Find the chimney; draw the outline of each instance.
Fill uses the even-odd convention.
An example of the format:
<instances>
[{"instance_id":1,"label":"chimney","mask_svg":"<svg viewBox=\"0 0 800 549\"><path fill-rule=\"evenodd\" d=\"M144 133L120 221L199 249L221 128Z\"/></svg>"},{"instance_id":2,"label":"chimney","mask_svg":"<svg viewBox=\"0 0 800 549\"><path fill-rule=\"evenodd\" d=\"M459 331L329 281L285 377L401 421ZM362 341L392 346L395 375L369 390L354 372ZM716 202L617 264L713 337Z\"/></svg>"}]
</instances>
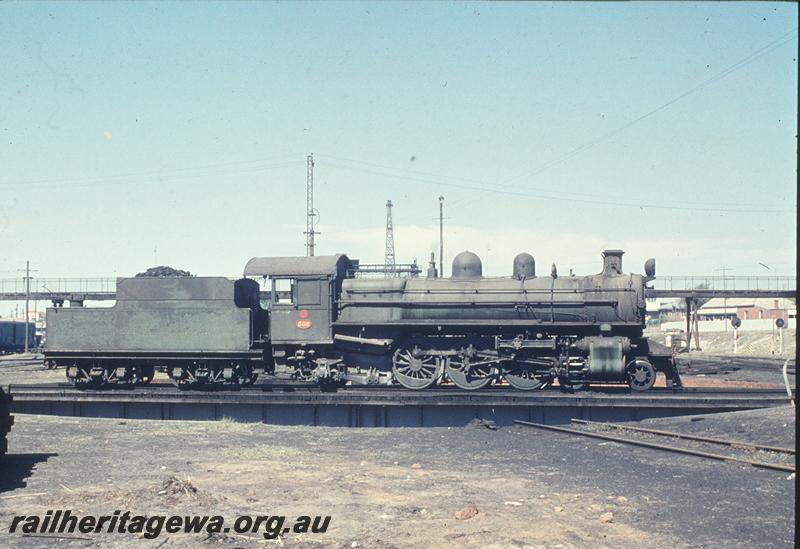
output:
<instances>
[{"instance_id":1,"label":"chimney","mask_svg":"<svg viewBox=\"0 0 800 549\"><path fill-rule=\"evenodd\" d=\"M622 267L622 256L625 251L618 249L609 249L602 252L603 261L603 269L602 274L606 276L617 276L623 274Z\"/></svg>"}]
</instances>

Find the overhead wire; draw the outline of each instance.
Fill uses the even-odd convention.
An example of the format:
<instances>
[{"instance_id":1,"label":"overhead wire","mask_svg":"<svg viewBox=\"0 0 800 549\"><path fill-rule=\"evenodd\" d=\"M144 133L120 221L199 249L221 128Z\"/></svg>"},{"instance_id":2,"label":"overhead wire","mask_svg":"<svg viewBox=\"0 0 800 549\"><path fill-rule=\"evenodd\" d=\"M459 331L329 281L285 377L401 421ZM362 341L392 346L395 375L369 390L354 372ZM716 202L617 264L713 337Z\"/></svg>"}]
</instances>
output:
<instances>
[{"instance_id":1,"label":"overhead wire","mask_svg":"<svg viewBox=\"0 0 800 549\"><path fill-rule=\"evenodd\" d=\"M549 196L553 192L540 188L534 193L507 189L510 183L524 177L533 177L557 165L606 140L688 96L738 70L789 42L798 29L794 29L683 93L626 123L577 147L560 157L544 164L532 172L515 176L498 185L494 185L473 179L439 175L422 172L410 172L417 175L401 175L377 172L334 163L325 163L331 167L359 171L384 177L429 183L467 190L537 198L547 200L555 200L645 208L691 211L744 212L774 213L790 210L774 209L754 209L752 204L738 208L725 208L706 206L684 206L672 205L678 201L662 200L657 204L603 200L607 195L584 193L566 193L559 191L556 196ZM300 163L300 159L271 164L258 164L267 161L263 159L249 160L224 162L205 166L173 168L118 174L72 178L55 178L13 182L0 182L0 190L29 190L68 185L72 187L88 187L100 185L119 185L151 180L155 178L174 180L232 173L243 173L273 169ZM389 167L357 160L338 158L346 162L357 163L384 169ZM454 181L466 181L474 184L443 182L442 178Z\"/></svg>"},{"instance_id":2,"label":"overhead wire","mask_svg":"<svg viewBox=\"0 0 800 549\"><path fill-rule=\"evenodd\" d=\"M721 79L790 42L797 31L796 27L767 44L757 49L738 61L679 95L624 124L577 147L558 158L544 164L532 172L512 177L499 184L493 185L475 179L440 175L415 171L406 171L409 175L400 175L393 173L383 173L356 167L327 162L326 165L336 168L353 170L380 176L475 191L482 193L493 193L537 198L547 200L556 200L655 209L686 211L736 213L775 213L793 211L789 209L770 208L766 205L746 204L714 201L714 206L684 206L685 201L662 199L656 204L616 200L610 201L607 194L575 193L559 191L553 197L554 191L533 187L537 194L516 190L508 190L510 183L524 177L533 177L595 146L640 122L654 115L690 95ZM375 163L320 154L321 156L380 169L396 169ZM456 204L466 199L455 199L451 204ZM445 182L441 179L461 182L459 183Z\"/></svg>"},{"instance_id":3,"label":"overhead wire","mask_svg":"<svg viewBox=\"0 0 800 549\"><path fill-rule=\"evenodd\" d=\"M541 192L534 193L517 190L511 190L448 182L426 178L381 172L334 163L326 162L324 167L329 168L349 170L395 179L411 181L461 189L514 196L536 198L546 200L595 204L641 208L704 212L757 213L776 213L794 211L793 209L781 209L775 208L759 209L744 205L739 208L722 208L710 206L681 206L658 203L627 202L620 199L606 199L584 198L583 193L564 193L559 191L557 195L549 195Z\"/></svg>"},{"instance_id":4,"label":"overhead wire","mask_svg":"<svg viewBox=\"0 0 800 549\"><path fill-rule=\"evenodd\" d=\"M268 164L258 160L248 161L229 162L204 166L176 168L87 177L82 178L46 179L0 183L0 191L7 190L36 190L45 188L64 187L77 188L110 185L121 185L151 181L156 179L167 180L180 180L190 178L198 178L226 174L255 172L276 169L305 162L298 159ZM245 164L254 164L249 167Z\"/></svg>"},{"instance_id":5,"label":"overhead wire","mask_svg":"<svg viewBox=\"0 0 800 549\"><path fill-rule=\"evenodd\" d=\"M512 182L522 178L535 176L605 141L623 131L663 110L715 82L744 67L788 43L792 40L792 36L797 32L797 27L767 44L750 53L750 54L693 87L639 116L575 148L558 158L550 161L532 171L509 178L497 186L503 188Z\"/></svg>"},{"instance_id":6,"label":"overhead wire","mask_svg":"<svg viewBox=\"0 0 800 549\"><path fill-rule=\"evenodd\" d=\"M395 167L363 161L319 153L319 157L368 166L389 171L395 175L401 173L413 180L418 179L422 182L429 182L437 185L441 179L472 183L481 191L485 190L500 189L497 186L493 187L485 181L466 177L453 176L410 170L399 170ZM593 197L603 199L608 199L608 193L601 194L554 191L550 188L536 187L527 187L528 190L560 196L568 195L589 198ZM740 202L732 202L714 201L713 205L740 207L745 206ZM659 203L670 204L685 204L686 200L659 199ZM340 164L325 162L325 166L330 165L360 171L357 168ZM755 204L748 202L748 206L768 208L770 204ZM425 179L427 176L434 179Z\"/></svg>"}]
</instances>

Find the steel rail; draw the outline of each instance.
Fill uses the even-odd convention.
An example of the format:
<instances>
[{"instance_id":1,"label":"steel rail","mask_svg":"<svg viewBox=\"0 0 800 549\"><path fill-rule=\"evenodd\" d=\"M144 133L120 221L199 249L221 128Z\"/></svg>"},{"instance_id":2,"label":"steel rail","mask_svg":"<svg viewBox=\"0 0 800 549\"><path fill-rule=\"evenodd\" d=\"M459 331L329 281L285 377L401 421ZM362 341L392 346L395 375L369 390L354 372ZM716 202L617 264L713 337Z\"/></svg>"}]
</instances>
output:
<instances>
[{"instance_id":1,"label":"steel rail","mask_svg":"<svg viewBox=\"0 0 800 549\"><path fill-rule=\"evenodd\" d=\"M795 468L787 465L762 462L729 456L697 451L658 444L589 432L573 429L518 420L514 420L514 423L526 426L561 432L569 434L573 434L650 448L723 461L728 461L746 464L754 467L778 470L789 472L795 472Z\"/></svg>"},{"instance_id":2,"label":"steel rail","mask_svg":"<svg viewBox=\"0 0 800 549\"><path fill-rule=\"evenodd\" d=\"M749 448L757 450L763 450L794 455L796 453L795 449L754 444L746 442L721 439L710 437L703 437L669 431L636 427L627 425L603 422L598 422L573 418L570 422L581 424L607 427L624 430L639 432L702 442L717 444L734 447Z\"/></svg>"}]
</instances>

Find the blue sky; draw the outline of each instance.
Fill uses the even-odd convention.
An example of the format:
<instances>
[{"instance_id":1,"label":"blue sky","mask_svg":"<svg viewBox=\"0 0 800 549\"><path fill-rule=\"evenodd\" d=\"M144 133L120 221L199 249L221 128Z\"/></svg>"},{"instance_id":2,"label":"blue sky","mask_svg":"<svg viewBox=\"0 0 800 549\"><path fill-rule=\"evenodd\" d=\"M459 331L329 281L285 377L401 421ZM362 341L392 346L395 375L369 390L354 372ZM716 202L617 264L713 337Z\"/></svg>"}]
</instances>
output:
<instances>
[{"instance_id":1,"label":"blue sky","mask_svg":"<svg viewBox=\"0 0 800 549\"><path fill-rule=\"evenodd\" d=\"M12 277L28 258L41 276L120 276L134 274L158 262L206 275L239 273L250 256L304 254L306 154L315 153L316 205L321 213L317 254L344 252L365 262L383 262L385 201L392 198L398 260L423 262L438 245L438 195L446 196L445 263L465 247L482 255L488 275L509 275L514 254L532 252L541 266L555 262L561 271L597 272L603 247L627 249L625 270L640 271L646 257L656 256L660 274L713 274L725 264L735 274L768 274L759 261L781 274L794 274L796 259L797 6L789 3L223 3L0 3L0 277Z\"/></svg>"}]
</instances>

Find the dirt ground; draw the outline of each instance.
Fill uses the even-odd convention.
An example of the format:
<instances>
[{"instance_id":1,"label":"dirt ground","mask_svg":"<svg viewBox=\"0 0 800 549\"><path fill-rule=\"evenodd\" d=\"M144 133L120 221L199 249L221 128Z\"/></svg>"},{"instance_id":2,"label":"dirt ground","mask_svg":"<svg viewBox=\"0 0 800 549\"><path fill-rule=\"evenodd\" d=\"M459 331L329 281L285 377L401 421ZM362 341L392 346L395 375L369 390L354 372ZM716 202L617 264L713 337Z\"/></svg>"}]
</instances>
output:
<instances>
[{"instance_id":1,"label":"dirt ground","mask_svg":"<svg viewBox=\"0 0 800 549\"><path fill-rule=\"evenodd\" d=\"M788 474L520 427L492 430L482 427L407 429L341 429L219 422L164 422L19 415L10 437L10 455L0 467L0 547L128 547L266 547L588 547L793 547L795 482ZM71 509L73 513L103 515L119 510L145 514L219 514L231 522L239 515L331 515L330 529L324 534L288 534L275 540L266 540L261 533L165 534L151 541L138 534L77 534L68 540L7 534L13 514L43 514L50 509ZM788 407L694 417L647 420L641 423L659 428L794 447L795 411ZM686 385L783 386L778 362L680 355ZM38 363L0 362L0 383L63 383L63 370L45 370Z\"/></svg>"},{"instance_id":2,"label":"dirt ground","mask_svg":"<svg viewBox=\"0 0 800 549\"><path fill-rule=\"evenodd\" d=\"M785 388L785 382L782 374L783 360L738 357L732 356L712 356L694 353L678 355L678 369L686 386L692 387L721 387L768 388ZM796 367L795 362L791 361L787 370L790 387L796 388Z\"/></svg>"},{"instance_id":3,"label":"dirt ground","mask_svg":"<svg viewBox=\"0 0 800 549\"><path fill-rule=\"evenodd\" d=\"M0 545L8 547L128 547L266 547L590 547L790 547L793 541L795 484L787 474L520 427L492 430L482 427L407 429L366 429L287 427L229 422L163 422L20 415L10 437L10 454L3 466L0 499ZM269 542L258 534L165 534L152 541L135 534L94 534L69 541L7 534L12 514L43 514L50 509L70 509L75 513L111 514L118 509L147 514L221 514L230 522L238 515L331 515L330 529L324 534L292 534ZM707 431L767 443L794 446L794 409L784 408L703 416L702 422L681 417L646 422L670 428ZM473 505L478 511L473 517L459 521L455 515Z\"/></svg>"}]
</instances>

